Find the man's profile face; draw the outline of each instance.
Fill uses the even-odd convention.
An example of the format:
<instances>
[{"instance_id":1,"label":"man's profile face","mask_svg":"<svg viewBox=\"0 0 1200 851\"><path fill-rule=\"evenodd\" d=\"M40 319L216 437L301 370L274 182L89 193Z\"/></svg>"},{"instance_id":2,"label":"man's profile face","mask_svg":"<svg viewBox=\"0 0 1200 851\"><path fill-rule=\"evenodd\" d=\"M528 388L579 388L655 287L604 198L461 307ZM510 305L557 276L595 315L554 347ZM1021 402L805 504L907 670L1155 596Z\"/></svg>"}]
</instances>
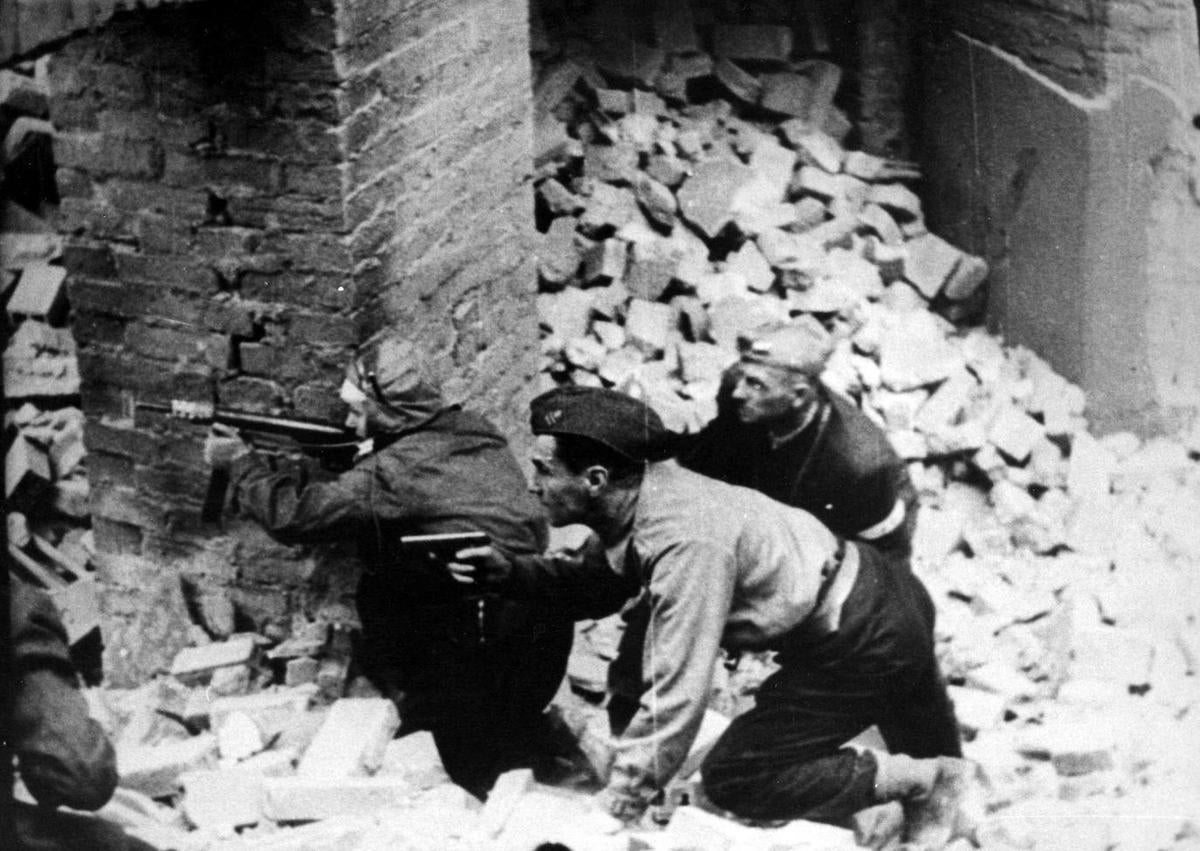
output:
<instances>
[{"instance_id":1,"label":"man's profile face","mask_svg":"<svg viewBox=\"0 0 1200 851\"><path fill-rule=\"evenodd\" d=\"M803 394L803 383L787 371L773 366L751 363L739 363L733 367L731 377L733 385L730 397L739 420L746 424L763 424L785 416L797 407Z\"/></svg>"},{"instance_id":2,"label":"man's profile face","mask_svg":"<svg viewBox=\"0 0 1200 851\"><path fill-rule=\"evenodd\" d=\"M536 439L531 458L534 471L533 481L530 490L539 500L546 511L550 525L557 527L583 522L589 502L589 496L584 475L570 471L557 456L555 438L551 435L540 435Z\"/></svg>"},{"instance_id":3,"label":"man's profile face","mask_svg":"<svg viewBox=\"0 0 1200 851\"><path fill-rule=\"evenodd\" d=\"M366 438L368 424L365 405L366 407L367 398L360 388L348 380L343 382L339 396L346 405L348 410L345 427L356 434L360 438Z\"/></svg>"}]
</instances>

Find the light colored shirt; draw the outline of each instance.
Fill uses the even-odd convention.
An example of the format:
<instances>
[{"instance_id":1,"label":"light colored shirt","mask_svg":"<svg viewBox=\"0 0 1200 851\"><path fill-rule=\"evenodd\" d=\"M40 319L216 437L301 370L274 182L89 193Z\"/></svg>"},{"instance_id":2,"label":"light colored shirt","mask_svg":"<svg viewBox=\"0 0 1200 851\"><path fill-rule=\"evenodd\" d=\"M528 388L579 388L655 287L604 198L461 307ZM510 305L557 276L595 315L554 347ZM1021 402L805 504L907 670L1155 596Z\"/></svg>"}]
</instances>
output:
<instances>
[{"instance_id":1,"label":"light colored shirt","mask_svg":"<svg viewBox=\"0 0 1200 851\"><path fill-rule=\"evenodd\" d=\"M612 795L645 803L674 775L686 757L703 718L719 649L764 649L801 624L820 633L836 629L838 614L857 573L857 553L851 546L829 591L818 608L822 569L834 558L839 540L810 513L781 504L756 491L719 482L684 469L672 460L649 465L642 483L629 536L606 549L611 568L622 576L638 575L651 610L641 666L650 685L625 733L620 737L608 789Z\"/></svg>"}]
</instances>

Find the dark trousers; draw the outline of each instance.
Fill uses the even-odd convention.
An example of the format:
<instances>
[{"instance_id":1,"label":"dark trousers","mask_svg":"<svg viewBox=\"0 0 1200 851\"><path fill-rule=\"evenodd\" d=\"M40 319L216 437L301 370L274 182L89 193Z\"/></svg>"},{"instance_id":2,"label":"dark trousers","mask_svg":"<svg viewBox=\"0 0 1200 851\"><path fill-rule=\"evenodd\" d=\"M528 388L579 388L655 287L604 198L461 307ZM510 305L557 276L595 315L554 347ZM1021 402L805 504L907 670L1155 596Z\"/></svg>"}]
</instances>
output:
<instances>
[{"instance_id":1,"label":"dark trousers","mask_svg":"<svg viewBox=\"0 0 1200 851\"><path fill-rule=\"evenodd\" d=\"M435 602L414 600L375 575L365 575L359 586L358 607L363 627L363 646L360 661L365 673L385 695L396 701L402 724L400 735L424 728L432 732L444 766L453 781L484 798L499 774L516 767L531 767L546 756L547 727L543 712L562 681L573 636L573 623L539 604L488 598L485 602L481 632L478 601L449 596Z\"/></svg>"},{"instance_id":2,"label":"dark trousers","mask_svg":"<svg viewBox=\"0 0 1200 851\"><path fill-rule=\"evenodd\" d=\"M153 846L126 834L119 825L92 816L18 802L14 802L13 808L16 848L20 851L127 851L153 851Z\"/></svg>"},{"instance_id":3,"label":"dark trousers","mask_svg":"<svg viewBox=\"0 0 1200 851\"><path fill-rule=\"evenodd\" d=\"M962 756L957 724L933 651L934 608L928 593L902 562L885 559L869 546L859 545L860 572L843 609L838 631L828 636L805 635L802 628L786 638L777 656L781 668L761 685L754 708L734 720L701 766L705 792L714 803L742 817L756 819L806 819L836 823L873 804L876 760L870 753L860 754L842 745L872 725L877 724L890 751L915 757Z\"/></svg>"}]
</instances>

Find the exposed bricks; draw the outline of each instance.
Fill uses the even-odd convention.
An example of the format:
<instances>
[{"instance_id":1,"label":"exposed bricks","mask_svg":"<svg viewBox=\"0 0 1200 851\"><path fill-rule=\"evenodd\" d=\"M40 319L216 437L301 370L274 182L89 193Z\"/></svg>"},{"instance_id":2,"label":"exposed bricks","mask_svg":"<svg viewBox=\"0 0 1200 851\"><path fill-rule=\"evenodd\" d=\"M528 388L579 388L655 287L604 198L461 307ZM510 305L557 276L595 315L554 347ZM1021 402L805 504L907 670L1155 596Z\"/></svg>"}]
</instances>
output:
<instances>
[{"instance_id":1,"label":"exposed bricks","mask_svg":"<svg viewBox=\"0 0 1200 851\"><path fill-rule=\"evenodd\" d=\"M174 561L183 575L214 533L199 526L195 513L206 482L198 455L203 430L139 415L137 423L97 418L128 413L129 401L208 400L239 408L338 419L345 415L335 392L346 356L365 334L392 322L420 329L433 363L478 390L486 406L519 420L521 377L533 373L531 190L529 186L530 104L526 7L511 0L445 3L344 0L294 0L279 16L243 15L207 5L158 10L154 28L126 18L76 40L53 58L53 116L58 126L62 229L70 236L64 256L90 421L86 441L96 455L92 495L99 546ZM260 624L283 617L305 593L307 555L291 571L240 564L236 554L221 588L200 571L198 591L228 598L239 613ZM217 67L186 34L200 27L222 34L213 46L225 59ZM171 56L168 65L144 66L148 55ZM135 634L138 627L122 623L116 635Z\"/></svg>"}]
</instances>

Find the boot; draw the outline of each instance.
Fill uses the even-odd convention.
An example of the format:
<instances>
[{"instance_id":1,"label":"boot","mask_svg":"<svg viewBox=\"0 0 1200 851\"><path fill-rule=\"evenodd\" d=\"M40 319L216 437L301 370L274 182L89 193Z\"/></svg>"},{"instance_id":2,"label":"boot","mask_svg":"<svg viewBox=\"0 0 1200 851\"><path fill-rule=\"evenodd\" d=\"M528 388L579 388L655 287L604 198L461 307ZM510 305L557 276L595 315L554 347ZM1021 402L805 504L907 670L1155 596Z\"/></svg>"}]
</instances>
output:
<instances>
[{"instance_id":1,"label":"boot","mask_svg":"<svg viewBox=\"0 0 1200 851\"><path fill-rule=\"evenodd\" d=\"M901 801L905 816L905 842L922 849L941 849L959 836L974 841L975 834L983 819L985 805L981 772L977 765L967 760L949 757L915 759L903 755L877 754L879 766L876 777L876 794L879 801L896 800Z\"/></svg>"}]
</instances>

